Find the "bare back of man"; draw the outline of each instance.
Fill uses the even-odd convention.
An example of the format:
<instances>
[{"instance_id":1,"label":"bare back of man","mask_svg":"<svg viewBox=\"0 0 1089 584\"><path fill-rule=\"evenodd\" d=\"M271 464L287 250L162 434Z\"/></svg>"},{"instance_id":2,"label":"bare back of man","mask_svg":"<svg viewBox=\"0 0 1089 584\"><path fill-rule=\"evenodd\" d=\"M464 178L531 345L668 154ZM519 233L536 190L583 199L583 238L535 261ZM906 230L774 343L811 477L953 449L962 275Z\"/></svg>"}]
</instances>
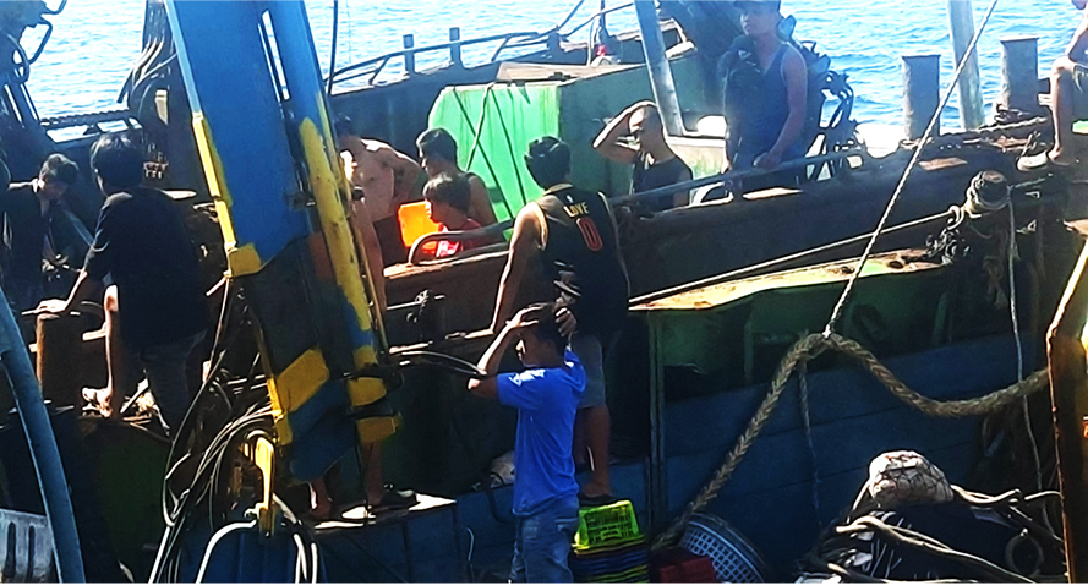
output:
<instances>
[{"instance_id":1,"label":"bare back of man","mask_svg":"<svg viewBox=\"0 0 1089 584\"><path fill-rule=\"evenodd\" d=\"M394 215L399 205L411 198L412 190L421 169L417 163L384 142L347 135L340 138L340 146L350 152L355 163L353 173L350 179L353 185L362 189L373 221L379 221Z\"/></svg>"}]
</instances>

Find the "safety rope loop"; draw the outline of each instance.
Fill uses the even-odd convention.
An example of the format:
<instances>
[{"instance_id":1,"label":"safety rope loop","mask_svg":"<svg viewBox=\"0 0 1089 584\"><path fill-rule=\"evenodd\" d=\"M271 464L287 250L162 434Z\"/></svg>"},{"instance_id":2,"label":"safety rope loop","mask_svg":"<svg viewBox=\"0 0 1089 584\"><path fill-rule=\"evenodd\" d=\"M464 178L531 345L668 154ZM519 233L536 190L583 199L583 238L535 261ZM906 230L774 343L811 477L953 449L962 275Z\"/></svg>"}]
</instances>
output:
<instances>
[{"instance_id":1,"label":"safety rope loop","mask_svg":"<svg viewBox=\"0 0 1089 584\"><path fill-rule=\"evenodd\" d=\"M1023 397L1047 387L1049 383L1048 371L1044 369L1015 384L981 397L963 400L938 401L915 392L901 381L870 352L857 342L834 333L809 334L794 344L781 361L773 378L771 388L722 464L707 483L673 523L654 539L652 549L659 549L675 542L690 519L714 499L733 473L771 416L789 380L802 366L830 349L854 358L896 397L910 406L932 417L962 417L988 414L1002 407L1016 403Z\"/></svg>"},{"instance_id":2,"label":"safety rope loop","mask_svg":"<svg viewBox=\"0 0 1089 584\"><path fill-rule=\"evenodd\" d=\"M914 152L895 189L853 272L835 306L823 333L825 338L830 338L841 315L848 299L878 238L883 231L893 208L901 195L909 177L921 158L925 145L932 139L932 135L967 63L974 54L977 44L997 5L998 0L992 1L980 25L975 33L955 71L953 81L947 89L942 100L931 119L923 135L913 147Z\"/></svg>"}]
</instances>

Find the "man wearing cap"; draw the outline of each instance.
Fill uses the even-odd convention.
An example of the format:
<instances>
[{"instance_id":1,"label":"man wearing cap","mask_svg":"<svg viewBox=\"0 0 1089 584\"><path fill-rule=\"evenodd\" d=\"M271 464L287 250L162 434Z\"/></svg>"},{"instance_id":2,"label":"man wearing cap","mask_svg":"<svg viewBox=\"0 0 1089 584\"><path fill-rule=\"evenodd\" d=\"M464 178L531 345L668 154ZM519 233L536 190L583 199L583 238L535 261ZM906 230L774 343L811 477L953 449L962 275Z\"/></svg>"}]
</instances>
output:
<instances>
[{"instance_id":1,"label":"man wearing cap","mask_svg":"<svg viewBox=\"0 0 1089 584\"><path fill-rule=\"evenodd\" d=\"M741 13L740 23L744 33L723 56L719 63L719 74L723 81L724 111L727 123L726 150L726 169L759 168L769 170L776 168L784 161L805 156L806 145L800 140L805 120L807 103L807 77L805 60L797 49L779 37L778 26L782 19L779 0L744 0L733 3Z\"/></svg>"}]
</instances>

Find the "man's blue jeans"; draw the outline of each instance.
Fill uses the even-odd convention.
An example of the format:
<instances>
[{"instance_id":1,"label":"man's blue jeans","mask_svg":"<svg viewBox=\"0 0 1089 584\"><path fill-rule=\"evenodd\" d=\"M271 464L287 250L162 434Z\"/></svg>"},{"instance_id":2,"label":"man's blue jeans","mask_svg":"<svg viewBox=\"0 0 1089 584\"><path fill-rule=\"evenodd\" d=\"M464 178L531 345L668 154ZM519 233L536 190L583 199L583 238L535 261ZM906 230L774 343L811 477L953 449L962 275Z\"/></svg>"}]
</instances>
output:
<instances>
[{"instance_id":1,"label":"man's blue jeans","mask_svg":"<svg viewBox=\"0 0 1089 584\"><path fill-rule=\"evenodd\" d=\"M579 519L579 504L576 495L550 501L532 515L518 517L515 535L515 545L510 577L512 582L551 583L567 583L573 581L573 576L568 564L568 558Z\"/></svg>"}]
</instances>

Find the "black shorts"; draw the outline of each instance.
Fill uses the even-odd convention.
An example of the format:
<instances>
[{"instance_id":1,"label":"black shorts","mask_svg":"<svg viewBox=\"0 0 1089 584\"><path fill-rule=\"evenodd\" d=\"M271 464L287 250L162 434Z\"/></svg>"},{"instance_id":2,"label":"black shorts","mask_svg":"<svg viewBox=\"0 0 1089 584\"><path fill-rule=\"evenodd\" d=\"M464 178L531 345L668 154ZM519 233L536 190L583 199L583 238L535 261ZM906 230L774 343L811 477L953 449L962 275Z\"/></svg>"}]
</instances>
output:
<instances>
[{"instance_id":1,"label":"black shorts","mask_svg":"<svg viewBox=\"0 0 1089 584\"><path fill-rule=\"evenodd\" d=\"M386 218L374 221L373 225L381 248L384 266L407 262L408 250L403 244L400 223L397 216L395 215Z\"/></svg>"}]
</instances>

